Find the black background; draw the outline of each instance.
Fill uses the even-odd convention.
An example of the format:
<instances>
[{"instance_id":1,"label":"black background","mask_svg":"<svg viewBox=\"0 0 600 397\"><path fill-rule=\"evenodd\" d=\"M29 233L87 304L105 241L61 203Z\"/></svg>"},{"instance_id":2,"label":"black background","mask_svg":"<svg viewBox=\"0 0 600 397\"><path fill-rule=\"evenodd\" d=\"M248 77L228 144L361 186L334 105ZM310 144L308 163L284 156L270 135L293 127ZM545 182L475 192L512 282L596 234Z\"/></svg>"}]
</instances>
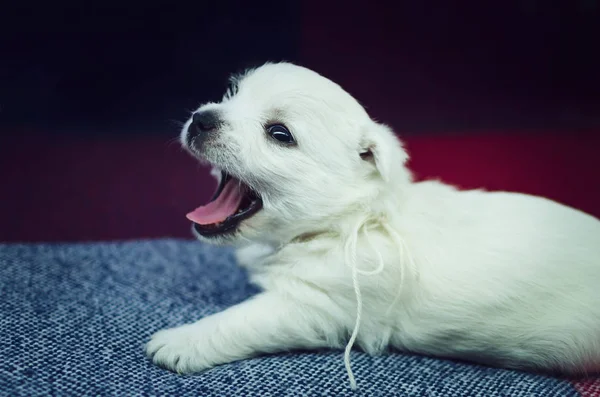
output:
<instances>
[{"instance_id":1,"label":"black background","mask_svg":"<svg viewBox=\"0 0 600 397\"><path fill-rule=\"evenodd\" d=\"M177 128L173 120L184 120L190 111L202 101L218 99L223 94L229 73L272 59L296 61L298 22L295 3L282 1L256 2L252 7L241 1L205 2L199 1L188 3L78 3L52 2L29 5L7 6L0 14L2 28L0 83L1 122L4 127L25 125L37 131L89 133L131 132L166 133Z\"/></svg>"},{"instance_id":2,"label":"black background","mask_svg":"<svg viewBox=\"0 0 600 397\"><path fill-rule=\"evenodd\" d=\"M23 3L4 5L0 14L0 127L3 134L43 133L106 134L176 134L179 124L200 102L221 98L228 74L267 61L287 60L305 64L339 81L377 113L392 119L396 126L416 132L423 130L445 131L471 127L483 131L498 128L587 128L600 126L600 6L597 0L543 1L413 2L383 2L368 14L361 15L361 3L321 3L314 1L226 1L217 2L92 3L74 2ZM308 43L305 38L317 19L326 24L328 33ZM349 27L372 41L359 44L332 37L347 34ZM352 66L364 62L367 57L378 65L368 72ZM413 55L405 59L398 55L404 51ZM434 102L434 98L442 96L448 100Z\"/></svg>"}]
</instances>

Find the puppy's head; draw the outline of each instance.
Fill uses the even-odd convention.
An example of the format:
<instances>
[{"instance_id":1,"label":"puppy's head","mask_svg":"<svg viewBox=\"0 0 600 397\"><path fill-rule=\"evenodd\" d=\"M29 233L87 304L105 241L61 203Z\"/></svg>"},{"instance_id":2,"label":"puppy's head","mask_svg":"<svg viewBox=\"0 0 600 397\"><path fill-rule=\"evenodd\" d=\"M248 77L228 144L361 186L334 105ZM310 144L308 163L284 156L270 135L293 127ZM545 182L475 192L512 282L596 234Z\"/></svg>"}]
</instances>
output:
<instances>
[{"instance_id":1,"label":"puppy's head","mask_svg":"<svg viewBox=\"0 0 600 397\"><path fill-rule=\"evenodd\" d=\"M361 105L338 85L311 70L287 63L265 65L232 79L231 86L220 103L209 103L200 107L185 124L180 137L184 147L196 157L211 164L220 181L218 190L211 202L188 214L188 218L193 221L196 235L201 239L216 243L234 243L251 240L279 244L303 234L328 230L352 211L368 211L379 196L405 183L408 178L404 163L407 157L398 140L388 128L371 120Z\"/></svg>"}]
</instances>

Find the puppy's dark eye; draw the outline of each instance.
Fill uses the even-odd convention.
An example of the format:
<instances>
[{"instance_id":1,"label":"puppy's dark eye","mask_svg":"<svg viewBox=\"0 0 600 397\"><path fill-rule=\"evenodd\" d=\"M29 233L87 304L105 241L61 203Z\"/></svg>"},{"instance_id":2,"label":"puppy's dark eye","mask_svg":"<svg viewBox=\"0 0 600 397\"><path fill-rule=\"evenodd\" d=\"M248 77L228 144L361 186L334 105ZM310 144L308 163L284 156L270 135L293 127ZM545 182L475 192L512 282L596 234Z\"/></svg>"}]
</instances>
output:
<instances>
[{"instance_id":1,"label":"puppy's dark eye","mask_svg":"<svg viewBox=\"0 0 600 397\"><path fill-rule=\"evenodd\" d=\"M269 136L278 141L285 144L291 144L295 143L294 139L292 135L288 129L283 125L279 124L275 124L267 127L267 132Z\"/></svg>"}]
</instances>

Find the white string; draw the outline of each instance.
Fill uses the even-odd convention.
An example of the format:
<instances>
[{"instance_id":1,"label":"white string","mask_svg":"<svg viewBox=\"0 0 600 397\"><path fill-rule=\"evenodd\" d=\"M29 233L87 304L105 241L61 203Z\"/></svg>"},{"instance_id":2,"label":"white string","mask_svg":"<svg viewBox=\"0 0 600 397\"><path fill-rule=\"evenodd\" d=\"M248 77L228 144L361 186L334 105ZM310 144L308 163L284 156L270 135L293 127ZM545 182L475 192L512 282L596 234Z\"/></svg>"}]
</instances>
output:
<instances>
[{"instance_id":1,"label":"white string","mask_svg":"<svg viewBox=\"0 0 600 397\"><path fill-rule=\"evenodd\" d=\"M384 268L384 262L380 251L375 248L368 233L369 222L374 222L383 227L386 232L390 235L399 250L400 258L400 281L399 290L392 303L385 314L387 316L400 297L403 288L405 278L404 259L405 251L408 257L409 267L414 275L417 271L416 266L404 241L397 231L392 228L384 219L380 218L375 219L368 217L364 217L359 220L346 241L344 248L344 253L346 264L350 266L352 270L352 277L357 306L355 325L349 341L346 346L344 356L344 361L350 383L351 389L356 390L357 386L353 372L351 368L350 355L351 350L358 336L362 314L362 296L358 278L358 274L370 276L380 274ZM369 247L375 251L378 257L379 265L373 270L363 270L358 268L357 263L357 242L361 229L363 230Z\"/></svg>"},{"instance_id":2,"label":"white string","mask_svg":"<svg viewBox=\"0 0 600 397\"><path fill-rule=\"evenodd\" d=\"M379 265L375 270L369 271L358 269L357 270L358 274L370 276L379 274L383 271L384 267L384 263L383 258L380 252L381 251L375 250L376 253L378 257ZM365 225L364 229L364 233L367 240L367 242L371 248L374 248L371 241L370 237L368 233L368 225Z\"/></svg>"},{"instance_id":3,"label":"white string","mask_svg":"<svg viewBox=\"0 0 600 397\"><path fill-rule=\"evenodd\" d=\"M384 267L384 262L381 253L377 250L375 250L378 256L379 261L379 265L376 269L369 271L358 269L356 257L357 255L357 242L360 231L364 229L365 236L370 247L374 248L369 237L367 229L367 223L370 219L365 217L358 222L352 233L348 238L345 245L345 257L346 263L352 268L352 277L357 306L355 325L349 341L345 347L344 361L350 383L351 389L355 390L357 386L353 372L351 368L350 357L350 353L358 335L362 313L362 297L359 284L358 275L375 275L381 273Z\"/></svg>"},{"instance_id":4,"label":"white string","mask_svg":"<svg viewBox=\"0 0 600 397\"><path fill-rule=\"evenodd\" d=\"M347 239L345 246L345 255L346 263L350 265L352 269L352 276L357 305L355 326L350 339L345 349L344 360L352 391L356 389L356 381L351 367L350 358L350 352L356 340L358 334L362 311L362 298L358 278L358 271L356 261L356 244L359 230L362 225L359 225L352 235ZM350 246L355 249L350 250Z\"/></svg>"}]
</instances>

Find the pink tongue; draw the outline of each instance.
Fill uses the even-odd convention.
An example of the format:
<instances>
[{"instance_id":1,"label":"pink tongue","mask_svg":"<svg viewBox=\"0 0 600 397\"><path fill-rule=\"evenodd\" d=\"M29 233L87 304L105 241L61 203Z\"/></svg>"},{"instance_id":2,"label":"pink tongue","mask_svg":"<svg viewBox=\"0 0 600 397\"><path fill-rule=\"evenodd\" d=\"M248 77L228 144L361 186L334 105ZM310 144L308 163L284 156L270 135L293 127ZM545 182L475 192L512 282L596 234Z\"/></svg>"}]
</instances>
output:
<instances>
[{"instance_id":1,"label":"pink tongue","mask_svg":"<svg viewBox=\"0 0 600 397\"><path fill-rule=\"evenodd\" d=\"M240 182L232 178L226 184L223 190L215 200L204 206L199 207L186 215L188 219L198 224L203 225L213 224L224 221L229 216L235 214L240 205L243 198L243 193Z\"/></svg>"}]
</instances>

